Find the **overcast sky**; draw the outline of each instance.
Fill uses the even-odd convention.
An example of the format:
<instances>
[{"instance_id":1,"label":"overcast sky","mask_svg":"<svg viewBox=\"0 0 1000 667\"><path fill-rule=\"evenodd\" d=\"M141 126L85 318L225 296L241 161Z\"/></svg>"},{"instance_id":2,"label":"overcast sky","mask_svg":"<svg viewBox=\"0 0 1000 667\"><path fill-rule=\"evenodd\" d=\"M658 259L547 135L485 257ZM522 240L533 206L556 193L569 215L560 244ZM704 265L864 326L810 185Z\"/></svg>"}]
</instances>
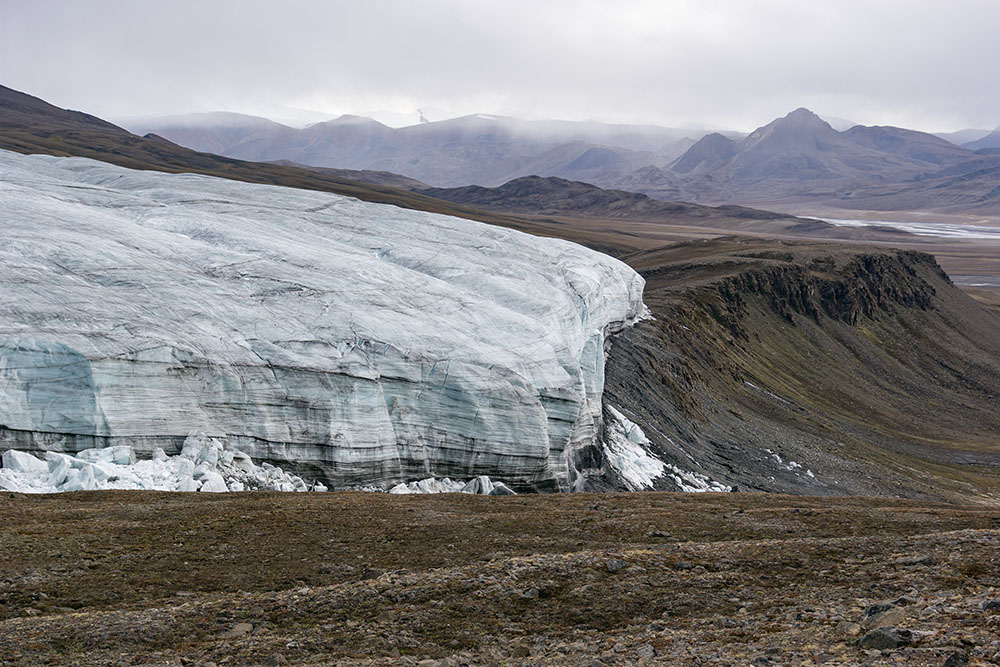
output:
<instances>
[{"instance_id":1,"label":"overcast sky","mask_svg":"<svg viewBox=\"0 0 1000 667\"><path fill-rule=\"evenodd\" d=\"M893 124L931 131L995 127L1000 121L1000 89L996 73L1000 58L1000 1L996 0L559 0L403 0L399 1L215 0L0 0L0 83L57 104L112 119L220 109L272 116L283 106L337 113L382 109L407 112L419 107L438 107L461 114L478 112L750 130L799 106L866 124Z\"/></svg>"}]
</instances>

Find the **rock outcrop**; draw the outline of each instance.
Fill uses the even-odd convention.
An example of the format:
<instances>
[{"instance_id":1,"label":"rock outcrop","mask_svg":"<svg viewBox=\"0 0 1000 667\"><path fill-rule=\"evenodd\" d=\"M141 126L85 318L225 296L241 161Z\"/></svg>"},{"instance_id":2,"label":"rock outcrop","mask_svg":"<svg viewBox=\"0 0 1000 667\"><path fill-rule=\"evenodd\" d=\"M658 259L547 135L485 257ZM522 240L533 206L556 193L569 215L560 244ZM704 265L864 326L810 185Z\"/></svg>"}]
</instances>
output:
<instances>
[{"instance_id":1,"label":"rock outcrop","mask_svg":"<svg viewBox=\"0 0 1000 667\"><path fill-rule=\"evenodd\" d=\"M623 263L564 241L540 238L460 219L366 203L333 195L198 176L135 171L85 159L0 154L0 198L4 240L0 251L0 449L73 451L126 444L142 455L160 448L176 453L191 430L200 430L253 457L334 486L388 485L430 477L471 478L485 474L516 489L555 490L571 487L574 453L594 445L600 430L606 336L641 316L643 280Z\"/></svg>"}]
</instances>

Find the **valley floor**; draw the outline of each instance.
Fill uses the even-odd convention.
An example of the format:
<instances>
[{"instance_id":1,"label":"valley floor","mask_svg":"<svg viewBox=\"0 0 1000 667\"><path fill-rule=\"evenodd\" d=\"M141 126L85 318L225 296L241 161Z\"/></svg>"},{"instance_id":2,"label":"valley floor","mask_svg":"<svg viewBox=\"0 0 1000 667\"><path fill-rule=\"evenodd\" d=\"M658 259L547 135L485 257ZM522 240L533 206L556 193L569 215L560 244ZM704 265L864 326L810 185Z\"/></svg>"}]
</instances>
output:
<instances>
[{"instance_id":1,"label":"valley floor","mask_svg":"<svg viewBox=\"0 0 1000 667\"><path fill-rule=\"evenodd\" d=\"M325 664L784 665L928 665L995 664L1000 654L1000 509L881 498L823 498L752 494L578 494L506 497L248 493L219 495L140 492L88 492L47 496L2 495L0 519L0 654L5 665L202 664Z\"/></svg>"}]
</instances>

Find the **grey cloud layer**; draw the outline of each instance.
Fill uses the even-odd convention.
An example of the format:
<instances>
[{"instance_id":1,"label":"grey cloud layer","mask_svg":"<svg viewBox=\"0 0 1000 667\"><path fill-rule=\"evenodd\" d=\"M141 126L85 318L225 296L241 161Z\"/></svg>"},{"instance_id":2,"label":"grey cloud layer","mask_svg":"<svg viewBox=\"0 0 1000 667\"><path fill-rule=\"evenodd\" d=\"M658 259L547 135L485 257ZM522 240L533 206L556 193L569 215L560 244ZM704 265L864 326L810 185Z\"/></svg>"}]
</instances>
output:
<instances>
[{"instance_id":1,"label":"grey cloud layer","mask_svg":"<svg viewBox=\"0 0 1000 667\"><path fill-rule=\"evenodd\" d=\"M803 104L823 113L869 123L899 124L931 130L1000 124L1000 88L992 84L991 69L1000 59L1000 45L991 33L1000 22L1000 4L991 0L922 1L918 0L699 0L664 2L471 1L265 2L259 0L143 2L96 0L89 2L4 1L0 8L0 83L73 107L108 116L143 115L223 108L257 113L282 105L332 111L438 106L459 112L516 110L542 116L675 124L689 122L748 129Z\"/></svg>"}]
</instances>

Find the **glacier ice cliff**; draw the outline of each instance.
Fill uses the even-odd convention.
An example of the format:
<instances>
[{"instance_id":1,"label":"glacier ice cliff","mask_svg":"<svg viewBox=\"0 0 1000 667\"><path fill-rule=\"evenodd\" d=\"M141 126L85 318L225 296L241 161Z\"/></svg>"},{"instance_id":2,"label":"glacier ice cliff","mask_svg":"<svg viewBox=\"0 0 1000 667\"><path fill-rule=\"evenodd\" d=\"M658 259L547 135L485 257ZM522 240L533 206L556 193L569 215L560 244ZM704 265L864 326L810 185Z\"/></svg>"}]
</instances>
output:
<instances>
[{"instance_id":1,"label":"glacier ice cliff","mask_svg":"<svg viewBox=\"0 0 1000 667\"><path fill-rule=\"evenodd\" d=\"M178 453L188 433L197 429L254 458L335 487L396 484L430 477L468 479L485 475L519 490L571 489L577 453L599 444L605 344L610 334L641 316L643 280L622 262L576 245L461 219L364 202L329 194L206 177L130 170L86 159L0 153L0 449L70 452L123 444L146 456L158 448Z\"/></svg>"}]
</instances>

